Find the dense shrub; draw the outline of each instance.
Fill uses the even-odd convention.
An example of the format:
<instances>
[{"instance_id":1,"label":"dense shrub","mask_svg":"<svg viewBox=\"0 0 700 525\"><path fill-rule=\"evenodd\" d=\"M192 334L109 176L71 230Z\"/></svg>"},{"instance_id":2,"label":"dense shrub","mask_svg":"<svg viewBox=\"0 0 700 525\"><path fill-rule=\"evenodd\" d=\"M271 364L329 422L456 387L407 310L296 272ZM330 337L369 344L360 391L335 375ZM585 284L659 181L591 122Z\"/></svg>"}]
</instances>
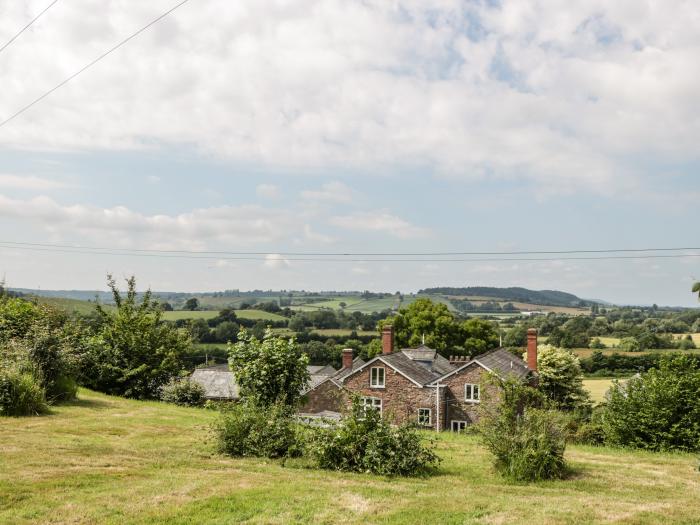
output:
<instances>
[{"instance_id":1,"label":"dense shrub","mask_svg":"<svg viewBox=\"0 0 700 525\"><path fill-rule=\"evenodd\" d=\"M662 358L659 367L623 382L615 382L609 392L603 415L603 423L608 443L654 450L674 450L691 451L700 450L700 369L696 361L684 356Z\"/></svg>"},{"instance_id":2,"label":"dense shrub","mask_svg":"<svg viewBox=\"0 0 700 525\"><path fill-rule=\"evenodd\" d=\"M356 398L353 402L351 413L337 425L326 428L315 428L311 430L308 447L309 454L317 466L324 469L357 472L368 472L381 475L412 476L424 474L433 470L439 465L439 459L431 447L424 444L422 436L416 428L406 425L393 428L384 420L376 410L366 410Z\"/></svg>"},{"instance_id":3,"label":"dense shrub","mask_svg":"<svg viewBox=\"0 0 700 525\"><path fill-rule=\"evenodd\" d=\"M555 403L557 407L566 410L572 410L587 406L590 402L588 393L583 387L583 376L579 360L571 351L549 345L539 345L538 350L538 362L539 388L546 397Z\"/></svg>"},{"instance_id":4,"label":"dense shrub","mask_svg":"<svg viewBox=\"0 0 700 525\"><path fill-rule=\"evenodd\" d=\"M45 413L48 409L43 389L40 383L32 372L19 364L15 363L0 365L0 416L30 416Z\"/></svg>"},{"instance_id":5,"label":"dense shrub","mask_svg":"<svg viewBox=\"0 0 700 525\"><path fill-rule=\"evenodd\" d=\"M567 435L566 428L567 420L563 414L549 408L546 400L534 389L515 380L510 380L500 383L501 389L498 397L490 397L487 388L481 403L479 429L485 444L494 456L494 464L497 471L507 478L517 481L533 481L563 477L567 469L564 457Z\"/></svg>"},{"instance_id":6,"label":"dense shrub","mask_svg":"<svg viewBox=\"0 0 700 525\"><path fill-rule=\"evenodd\" d=\"M182 406L199 407L204 405L205 401L205 393L204 389L201 385L186 378L178 379L174 378L161 388L161 400L165 402L176 404Z\"/></svg>"},{"instance_id":7,"label":"dense shrub","mask_svg":"<svg viewBox=\"0 0 700 525\"><path fill-rule=\"evenodd\" d=\"M242 403L234 405L223 411L214 428L219 452L236 457L260 457L273 458L292 457L300 455L302 451L302 445L291 408L281 403L277 403L267 406L262 406L251 403Z\"/></svg>"}]
</instances>

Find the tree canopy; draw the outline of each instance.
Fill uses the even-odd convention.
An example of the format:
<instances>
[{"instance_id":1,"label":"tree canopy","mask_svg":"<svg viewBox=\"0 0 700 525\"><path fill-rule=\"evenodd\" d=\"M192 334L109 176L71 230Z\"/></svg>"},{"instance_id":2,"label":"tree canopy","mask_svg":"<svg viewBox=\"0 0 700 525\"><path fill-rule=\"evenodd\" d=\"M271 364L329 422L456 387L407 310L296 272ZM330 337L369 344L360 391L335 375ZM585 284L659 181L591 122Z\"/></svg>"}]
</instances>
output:
<instances>
[{"instance_id":1,"label":"tree canopy","mask_svg":"<svg viewBox=\"0 0 700 525\"><path fill-rule=\"evenodd\" d=\"M583 375L578 357L571 352L567 350L550 345L539 345L538 350L538 363L539 389L560 408L570 410L589 405L589 396L583 385Z\"/></svg>"}]
</instances>

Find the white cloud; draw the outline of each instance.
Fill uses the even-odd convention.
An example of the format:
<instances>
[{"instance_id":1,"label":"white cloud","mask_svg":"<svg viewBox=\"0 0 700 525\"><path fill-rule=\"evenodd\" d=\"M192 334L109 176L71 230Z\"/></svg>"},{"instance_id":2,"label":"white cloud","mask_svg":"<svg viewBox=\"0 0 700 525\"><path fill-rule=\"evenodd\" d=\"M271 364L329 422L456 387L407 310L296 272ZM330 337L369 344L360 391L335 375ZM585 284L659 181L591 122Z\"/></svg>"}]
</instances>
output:
<instances>
[{"instance_id":1,"label":"white cloud","mask_svg":"<svg viewBox=\"0 0 700 525\"><path fill-rule=\"evenodd\" d=\"M317 190L305 190L301 192L302 199L320 204L350 203L361 198L360 194L342 182L333 181L322 185L321 189Z\"/></svg>"},{"instance_id":2,"label":"white cloud","mask_svg":"<svg viewBox=\"0 0 700 525\"><path fill-rule=\"evenodd\" d=\"M261 184L256 187L256 194L260 197L272 200L278 200L281 196L281 192L279 187L275 185L271 184Z\"/></svg>"},{"instance_id":3,"label":"white cloud","mask_svg":"<svg viewBox=\"0 0 700 525\"><path fill-rule=\"evenodd\" d=\"M279 254L268 254L265 258L263 265L267 268L272 269L278 269L291 266L290 261Z\"/></svg>"},{"instance_id":4,"label":"white cloud","mask_svg":"<svg viewBox=\"0 0 700 525\"><path fill-rule=\"evenodd\" d=\"M414 225L401 218L391 214L385 210L379 210L371 212L359 212L349 215L332 217L330 220L331 224L347 230L360 231L370 231L389 234L402 239L407 239L423 237L429 234L429 230Z\"/></svg>"},{"instance_id":5,"label":"white cloud","mask_svg":"<svg viewBox=\"0 0 700 525\"><path fill-rule=\"evenodd\" d=\"M156 144L189 144L221 158L288 169L361 169L373 173L399 167L427 168L447 177L525 179L549 191L588 191L623 194L654 170L652 162L638 167L640 157L681 163L698 159L696 137L700 135L700 93L697 89L697 58L700 53L700 3L679 0L652 3L635 1L504 0L498 3L451 0L399 0L395 2L328 0L211 3L185 6L2 129L5 147L62 150L154 148ZM125 9L121 1L76 0L42 18L0 61L4 84L0 115L8 115L171 5L167 0L155 0ZM0 20L0 34L11 34L37 6L27 0L8 3Z\"/></svg>"},{"instance_id":6,"label":"white cloud","mask_svg":"<svg viewBox=\"0 0 700 525\"><path fill-rule=\"evenodd\" d=\"M109 208L81 205L64 206L45 196L25 200L13 199L0 195L0 215L38 223L45 231L68 235L80 234L104 243L113 243L120 247L135 245L157 248L176 246L199 248L213 242L233 246L262 244L280 241L291 235L303 234L304 228L292 212L251 205L202 208L175 215L146 215L123 206Z\"/></svg>"},{"instance_id":7,"label":"white cloud","mask_svg":"<svg viewBox=\"0 0 700 525\"><path fill-rule=\"evenodd\" d=\"M15 189L37 191L48 191L54 189L58 189L68 187L65 183L58 181L34 176L26 175L0 174L0 188L7 189Z\"/></svg>"}]
</instances>

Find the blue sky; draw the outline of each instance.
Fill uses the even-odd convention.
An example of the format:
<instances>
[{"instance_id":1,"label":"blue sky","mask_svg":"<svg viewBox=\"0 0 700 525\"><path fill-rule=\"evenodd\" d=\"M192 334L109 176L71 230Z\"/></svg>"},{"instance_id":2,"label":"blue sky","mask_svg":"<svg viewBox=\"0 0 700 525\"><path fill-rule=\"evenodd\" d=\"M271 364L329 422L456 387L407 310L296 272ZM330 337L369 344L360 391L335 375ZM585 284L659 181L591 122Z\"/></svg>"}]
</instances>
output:
<instances>
[{"instance_id":1,"label":"blue sky","mask_svg":"<svg viewBox=\"0 0 700 525\"><path fill-rule=\"evenodd\" d=\"M413 291L430 285L487 285L559 289L621 303L698 304L689 292L700 258L601 261L357 262L304 262L277 255L284 252L396 252L562 250L697 246L700 101L696 87L700 74L700 7L677 1L658 7L632 2L464 2L455 0L370 2L310 1L187 6L0 130L0 240L134 249L252 251L268 254L265 261L193 260L57 253L0 248L0 269L11 286L52 288L104 288L105 274L136 274L141 285L160 290L215 290L229 288L360 289ZM10 113L170 6L166 0L135 6L125 1L102 2L80 0L54 8L0 56L0 116ZM0 2L0 41L39 10L41 1Z\"/></svg>"}]
</instances>

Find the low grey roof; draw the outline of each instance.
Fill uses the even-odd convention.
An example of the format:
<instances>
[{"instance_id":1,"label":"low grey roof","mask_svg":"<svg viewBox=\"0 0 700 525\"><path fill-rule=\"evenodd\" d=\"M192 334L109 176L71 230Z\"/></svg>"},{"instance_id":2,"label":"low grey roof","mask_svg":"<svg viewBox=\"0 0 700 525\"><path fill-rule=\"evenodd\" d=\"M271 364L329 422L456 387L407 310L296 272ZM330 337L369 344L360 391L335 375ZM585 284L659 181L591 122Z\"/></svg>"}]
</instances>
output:
<instances>
[{"instance_id":1,"label":"low grey roof","mask_svg":"<svg viewBox=\"0 0 700 525\"><path fill-rule=\"evenodd\" d=\"M201 385L204 389L206 399L219 399L234 400L239 398L239 390L232 372L228 369L228 365L218 365L196 369L190 377L191 381Z\"/></svg>"},{"instance_id":2,"label":"low grey roof","mask_svg":"<svg viewBox=\"0 0 700 525\"><path fill-rule=\"evenodd\" d=\"M379 356L391 366L415 382L421 385L425 385L432 382L444 374L433 369L433 361L412 359L405 351L399 351L391 354ZM452 367L448 362L448 366Z\"/></svg>"},{"instance_id":3,"label":"low grey roof","mask_svg":"<svg viewBox=\"0 0 700 525\"><path fill-rule=\"evenodd\" d=\"M358 357L353 360L351 369L342 368L335 373L331 378L335 381L342 381L347 375L361 367L365 364L365 361Z\"/></svg>"},{"instance_id":4,"label":"low grey roof","mask_svg":"<svg viewBox=\"0 0 700 525\"><path fill-rule=\"evenodd\" d=\"M192 381L201 385L205 391L205 397L208 399L218 399L235 400L239 398L239 389L233 373L229 369L228 364L220 364L196 369L191 376ZM336 373L335 369L330 366L308 366L307 369L309 371L310 379L305 392L315 387Z\"/></svg>"},{"instance_id":5,"label":"low grey roof","mask_svg":"<svg viewBox=\"0 0 700 525\"><path fill-rule=\"evenodd\" d=\"M523 379L530 375L531 371L523 360L506 349L498 348L475 357L473 360L477 361L494 372L495 374L504 379L508 377L514 377L518 379Z\"/></svg>"}]
</instances>

